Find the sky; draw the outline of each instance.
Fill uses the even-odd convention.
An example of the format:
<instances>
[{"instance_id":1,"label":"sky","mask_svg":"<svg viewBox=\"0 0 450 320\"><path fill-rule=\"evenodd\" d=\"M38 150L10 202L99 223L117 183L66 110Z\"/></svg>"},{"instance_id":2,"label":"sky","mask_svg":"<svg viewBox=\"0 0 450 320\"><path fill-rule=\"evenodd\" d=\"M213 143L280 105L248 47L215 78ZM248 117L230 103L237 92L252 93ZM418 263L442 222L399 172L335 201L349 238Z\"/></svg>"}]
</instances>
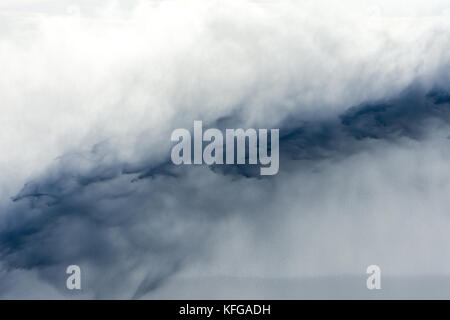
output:
<instances>
[{"instance_id":1,"label":"sky","mask_svg":"<svg viewBox=\"0 0 450 320\"><path fill-rule=\"evenodd\" d=\"M449 217L450 72L450 6L447 1L202 1L20 1L3 1L0 5L0 150L0 298L103 298L206 297L331 297L374 298L447 295L450 270ZM205 128L280 128L280 168L277 175L262 177L247 166L175 166L170 162L171 132L177 128L192 129L194 120L202 120ZM387 279L381 292L371 297L365 288L366 266L378 264ZM82 274L82 291L70 293L65 286L67 265L79 264ZM286 279L292 279L298 286L286 285Z\"/></svg>"}]
</instances>

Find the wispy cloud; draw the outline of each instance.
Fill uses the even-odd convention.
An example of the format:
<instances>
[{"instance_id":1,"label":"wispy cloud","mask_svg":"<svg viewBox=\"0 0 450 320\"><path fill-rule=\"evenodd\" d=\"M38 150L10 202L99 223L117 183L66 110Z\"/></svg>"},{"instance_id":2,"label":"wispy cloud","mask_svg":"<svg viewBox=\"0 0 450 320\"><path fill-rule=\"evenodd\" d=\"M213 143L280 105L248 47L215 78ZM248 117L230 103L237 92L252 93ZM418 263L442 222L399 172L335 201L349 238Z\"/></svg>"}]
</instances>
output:
<instances>
[{"instance_id":1,"label":"wispy cloud","mask_svg":"<svg viewBox=\"0 0 450 320\"><path fill-rule=\"evenodd\" d=\"M18 9L4 11L7 18L0 23L0 63L5 66L0 83L2 130L0 137L1 158L0 281L6 284L0 295L22 297L32 285L51 297L64 294L66 265L77 263L86 271L85 297L140 297L157 289L175 273L254 276L310 276L353 273L374 259L383 263L391 274L443 274L448 263L444 253L450 249L445 241L449 166L447 162L449 109L448 17L433 10L425 17L415 12L399 16L397 7L384 2L376 13L352 2L330 7L323 3L219 2L184 4L177 2L143 2L135 8L80 4L76 12L39 13L31 18L16 19ZM280 127L280 174L264 179L245 166L174 166L169 162L171 130L178 127L190 127L196 118L213 127Z\"/></svg>"}]
</instances>

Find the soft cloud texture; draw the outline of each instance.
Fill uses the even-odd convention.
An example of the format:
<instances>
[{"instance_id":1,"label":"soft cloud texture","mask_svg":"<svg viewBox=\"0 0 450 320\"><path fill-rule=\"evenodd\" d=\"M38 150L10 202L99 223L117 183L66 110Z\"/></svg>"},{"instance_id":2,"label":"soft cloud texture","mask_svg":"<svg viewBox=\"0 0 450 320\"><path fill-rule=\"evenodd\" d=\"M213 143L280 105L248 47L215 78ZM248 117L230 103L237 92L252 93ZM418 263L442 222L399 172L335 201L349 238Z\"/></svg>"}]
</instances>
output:
<instances>
[{"instance_id":1,"label":"soft cloud texture","mask_svg":"<svg viewBox=\"0 0 450 320\"><path fill-rule=\"evenodd\" d=\"M321 1L282 2L260 1L140 2L133 7L122 2L103 1L56 4L48 0L35 5L26 2L4 2L0 10L0 88L2 123L0 169L0 249L2 297L72 296L64 290L66 265L79 263L87 279L80 298L138 298L156 294L175 274L190 277L218 276L274 278L360 275L368 264L378 263L389 276L448 275L449 266L447 199L450 174L448 163L449 29L448 8L443 1L407 3L346 1L334 4ZM272 178L257 178L248 167L175 167L168 162L171 130L180 127L190 128L196 118L211 126L279 128L282 135L280 173Z\"/></svg>"}]
</instances>

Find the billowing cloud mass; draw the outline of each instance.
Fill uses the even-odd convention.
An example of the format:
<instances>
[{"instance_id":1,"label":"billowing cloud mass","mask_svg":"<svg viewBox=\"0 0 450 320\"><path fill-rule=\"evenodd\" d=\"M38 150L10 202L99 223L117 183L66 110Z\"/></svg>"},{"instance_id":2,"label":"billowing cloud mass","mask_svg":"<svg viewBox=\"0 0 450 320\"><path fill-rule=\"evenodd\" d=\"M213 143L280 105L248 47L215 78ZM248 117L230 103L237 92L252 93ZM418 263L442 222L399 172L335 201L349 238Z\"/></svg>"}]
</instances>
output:
<instances>
[{"instance_id":1,"label":"billowing cloud mass","mask_svg":"<svg viewBox=\"0 0 450 320\"><path fill-rule=\"evenodd\" d=\"M0 5L0 124L0 298L85 298L224 297L228 298L367 297L365 268L374 263L382 268L384 291L371 297L441 297L450 293L450 243L447 238L450 230L450 72L450 7L447 1L243 1L141 1L133 4L123 1L3 1ZM174 166L170 161L170 133L176 128L192 129L194 120L202 120L206 128L280 128L280 173L262 178L252 166ZM83 279L81 293L66 290L67 265L80 265Z\"/></svg>"}]
</instances>

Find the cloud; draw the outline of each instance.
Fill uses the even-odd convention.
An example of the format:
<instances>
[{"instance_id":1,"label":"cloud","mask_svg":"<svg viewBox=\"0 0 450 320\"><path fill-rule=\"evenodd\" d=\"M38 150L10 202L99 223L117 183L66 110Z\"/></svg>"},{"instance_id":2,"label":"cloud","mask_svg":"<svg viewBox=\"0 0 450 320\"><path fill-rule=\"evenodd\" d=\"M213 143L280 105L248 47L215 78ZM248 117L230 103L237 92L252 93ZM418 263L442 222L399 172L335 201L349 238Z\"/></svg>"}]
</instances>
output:
<instances>
[{"instance_id":1,"label":"cloud","mask_svg":"<svg viewBox=\"0 0 450 320\"><path fill-rule=\"evenodd\" d=\"M0 60L5 67L0 89L3 133L0 137L0 148L7 151L1 161L0 238L1 281L9 284L0 296L22 296L34 285L50 296L72 296L64 290L66 266L79 263L86 277L83 294L89 298L139 298L157 290L176 273L271 277L328 275L357 272L375 258L392 274L446 273L446 217L448 124L448 19L444 14L425 19L416 13L399 17L387 3L375 17L353 2L332 6L304 1L299 3L245 2L184 4L177 2L142 2L136 8L80 4L77 14L64 12L8 11L0 33ZM190 128L197 118L210 126L280 128L280 174L262 179L247 166L174 166L169 163L170 132L177 127Z\"/></svg>"}]
</instances>

